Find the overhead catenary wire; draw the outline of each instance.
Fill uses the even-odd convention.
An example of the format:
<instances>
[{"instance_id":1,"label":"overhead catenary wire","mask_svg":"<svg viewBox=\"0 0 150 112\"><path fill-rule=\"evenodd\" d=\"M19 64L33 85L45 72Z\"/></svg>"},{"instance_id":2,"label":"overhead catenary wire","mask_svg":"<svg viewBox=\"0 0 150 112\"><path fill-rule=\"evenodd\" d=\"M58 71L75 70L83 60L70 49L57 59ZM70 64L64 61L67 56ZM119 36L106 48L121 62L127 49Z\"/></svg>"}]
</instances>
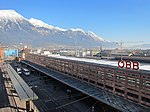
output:
<instances>
[{"instance_id":1,"label":"overhead catenary wire","mask_svg":"<svg viewBox=\"0 0 150 112\"><path fill-rule=\"evenodd\" d=\"M102 106L103 112L105 112L105 108L101 103L100 101L100 105Z\"/></svg>"},{"instance_id":2,"label":"overhead catenary wire","mask_svg":"<svg viewBox=\"0 0 150 112\"><path fill-rule=\"evenodd\" d=\"M69 96L64 95L66 96L59 96L55 99L53 100L56 101L63 100L67 98ZM78 97L82 95L84 93L78 93L80 94L76 94L72 95L72 98ZM46 102L50 101L52 100L48 100Z\"/></svg>"},{"instance_id":3,"label":"overhead catenary wire","mask_svg":"<svg viewBox=\"0 0 150 112\"><path fill-rule=\"evenodd\" d=\"M96 101L92 106L85 111L86 112L88 112L91 108L92 107L96 105L99 101Z\"/></svg>"},{"instance_id":4,"label":"overhead catenary wire","mask_svg":"<svg viewBox=\"0 0 150 112\"><path fill-rule=\"evenodd\" d=\"M88 96L84 97L80 99L70 102L60 106L59 106L54 109L60 109L61 108L69 105L77 102L85 99L90 97L91 96Z\"/></svg>"}]
</instances>

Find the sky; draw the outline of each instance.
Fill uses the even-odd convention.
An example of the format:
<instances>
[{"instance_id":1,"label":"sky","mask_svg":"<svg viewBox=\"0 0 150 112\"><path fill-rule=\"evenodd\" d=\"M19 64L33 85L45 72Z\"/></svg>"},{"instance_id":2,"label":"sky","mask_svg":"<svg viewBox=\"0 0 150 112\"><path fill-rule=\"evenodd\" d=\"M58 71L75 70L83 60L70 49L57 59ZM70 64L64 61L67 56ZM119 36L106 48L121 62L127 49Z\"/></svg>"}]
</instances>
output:
<instances>
[{"instance_id":1,"label":"sky","mask_svg":"<svg viewBox=\"0 0 150 112\"><path fill-rule=\"evenodd\" d=\"M86 31L91 31L95 33L97 35L105 39L106 40L113 41L134 42L132 43L145 42L150 43L150 0L0 0L0 10L9 9L15 10L23 16L28 19L31 18L35 18L40 20L51 25L66 29L75 28L80 28Z\"/></svg>"}]
</instances>

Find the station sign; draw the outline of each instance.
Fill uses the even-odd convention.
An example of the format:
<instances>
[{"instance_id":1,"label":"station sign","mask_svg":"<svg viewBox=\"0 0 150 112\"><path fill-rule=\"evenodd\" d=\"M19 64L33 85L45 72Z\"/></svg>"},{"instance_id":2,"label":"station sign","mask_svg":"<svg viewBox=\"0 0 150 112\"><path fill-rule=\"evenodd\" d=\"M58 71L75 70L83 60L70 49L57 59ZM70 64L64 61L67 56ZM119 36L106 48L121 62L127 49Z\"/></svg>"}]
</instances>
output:
<instances>
[{"instance_id":1,"label":"station sign","mask_svg":"<svg viewBox=\"0 0 150 112\"><path fill-rule=\"evenodd\" d=\"M139 70L140 63L137 61L123 60L119 60L118 63L118 67L121 68L131 69L135 70Z\"/></svg>"}]
</instances>

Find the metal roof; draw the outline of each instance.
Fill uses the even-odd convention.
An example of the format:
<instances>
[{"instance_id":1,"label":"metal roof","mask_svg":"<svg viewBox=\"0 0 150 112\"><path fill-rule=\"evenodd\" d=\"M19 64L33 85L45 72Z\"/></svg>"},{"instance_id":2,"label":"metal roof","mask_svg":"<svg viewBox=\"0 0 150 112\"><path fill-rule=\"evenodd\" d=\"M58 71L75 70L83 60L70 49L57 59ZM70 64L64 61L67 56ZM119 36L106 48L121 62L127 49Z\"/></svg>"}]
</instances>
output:
<instances>
[{"instance_id":1,"label":"metal roof","mask_svg":"<svg viewBox=\"0 0 150 112\"><path fill-rule=\"evenodd\" d=\"M18 94L19 97L21 101L25 101L34 100L38 99L38 97L26 83L17 73L9 63L7 66L7 71L9 75L15 89Z\"/></svg>"},{"instance_id":2,"label":"metal roof","mask_svg":"<svg viewBox=\"0 0 150 112\"><path fill-rule=\"evenodd\" d=\"M140 105L138 105L138 104L118 96L111 93L107 91L97 88L93 87L95 86L89 85L86 83L84 83L80 81L67 76L62 73L54 71L55 70L51 70L39 65L33 63L26 60L23 60L25 61L21 61L24 63L45 74L65 84L82 92L92 97L93 97L98 100L115 108L121 111L126 112L139 112L140 110L144 112L150 112L150 109L147 108Z\"/></svg>"}]
</instances>

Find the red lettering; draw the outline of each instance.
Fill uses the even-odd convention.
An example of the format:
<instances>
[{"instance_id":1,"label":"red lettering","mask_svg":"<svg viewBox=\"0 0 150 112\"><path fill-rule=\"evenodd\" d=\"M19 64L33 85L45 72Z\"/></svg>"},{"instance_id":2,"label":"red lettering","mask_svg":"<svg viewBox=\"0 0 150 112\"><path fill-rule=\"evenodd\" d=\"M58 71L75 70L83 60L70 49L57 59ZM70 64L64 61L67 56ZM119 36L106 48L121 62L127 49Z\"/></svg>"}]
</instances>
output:
<instances>
[{"instance_id":1,"label":"red lettering","mask_svg":"<svg viewBox=\"0 0 150 112\"><path fill-rule=\"evenodd\" d=\"M119 68L124 68L124 61L123 60L119 60L118 63Z\"/></svg>"},{"instance_id":2,"label":"red lettering","mask_svg":"<svg viewBox=\"0 0 150 112\"><path fill-rule=\"evenodd\" d=\"M118 67L120 68L124 68L125 67L127 69L131 69L132 68L134 70L139 70L139 66L140 66L139 62L133 62L128 60L124 61L123 60L119 60L118 63Z\"/></svg>"},{"instance_id":3,"label":"red lettering","mask_svg":"<svg viewBox=\"0 0 150 112\"><path fill-rule=\"evenodd\" d=\"M138 70L139 68L139 62L133 62L133 68L134 70Z\"/></svg>"},{"instance_id":4,"label":"red lettering","mask_svg":"<svg viewBox=\"0 0 150 112\"><path fill-rule=\"evenodd\" d=\"M126 69L131 69L131 61L127 60L126 61Z\"/></svg>"}]
</instances>

